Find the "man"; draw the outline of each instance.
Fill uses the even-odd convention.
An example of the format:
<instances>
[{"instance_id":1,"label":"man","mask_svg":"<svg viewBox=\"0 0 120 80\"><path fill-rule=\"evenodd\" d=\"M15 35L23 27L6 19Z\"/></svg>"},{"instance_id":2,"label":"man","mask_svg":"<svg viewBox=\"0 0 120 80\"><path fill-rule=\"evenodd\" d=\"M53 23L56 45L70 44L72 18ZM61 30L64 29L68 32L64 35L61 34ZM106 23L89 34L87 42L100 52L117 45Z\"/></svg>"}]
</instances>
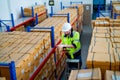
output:
<instances>
[{"instance_id":1,"label":"man","mask_svg":"<svg viewBox=\"0 0 120 80\"><path fill-rule=\"evenodd\" d=\"M65 23L62 28L62 32L63 32L61 40L62 40L62 44L57 46L63 48L63 50L69 59L80 59L81 62L81 46L80 39L80 35L77 31L73 31L72 27L70 23Z\"/></svg>"}]
</instances>

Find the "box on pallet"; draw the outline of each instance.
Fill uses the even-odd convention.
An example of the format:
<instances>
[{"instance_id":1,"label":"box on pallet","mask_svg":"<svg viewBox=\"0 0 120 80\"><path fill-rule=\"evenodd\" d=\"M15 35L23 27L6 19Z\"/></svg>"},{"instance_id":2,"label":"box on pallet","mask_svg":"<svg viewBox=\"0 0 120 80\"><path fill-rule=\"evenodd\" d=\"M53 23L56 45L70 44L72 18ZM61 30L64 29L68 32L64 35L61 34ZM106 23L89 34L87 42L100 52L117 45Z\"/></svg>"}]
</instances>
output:
<instances>
[{"instance_id":1,"label":"box on pallet","mask_svg":"<svg viewBox=\"0 0 120 80\"><path fill-rule=\"evenodd\" d=\"M46 10L45 6L41 5L36 5L38 6L33 6L34 16L36 13L39 14L42 12L44 11L42 10ZM27 16L32 16L32 8L28 7L30 8L24 8L24 15Z\"/></svg>"},{"instance_id":2,"label":"box on pallet","mask_svg":"<svg viewBox=\"0 0 120 80\"><path fill-rule=\"evenodd\" d=\"M101 76L101 72L100 68L93 68L91 69L85 69L81 70L83 69L79 70L72 70L70 74L69 80L77 80L75 79L80 80L102 80Z\"/></svg>"},{"instance_id":3,"label":"box on pallet","mask_svg":"<svg viewBox=\"0 0 120 80\"><path fill-rule=\"evenodd\" d=\"M111 35L112 38L119 38L120 37L120 33L119 32L120 30L115 30L115 31L112 32Z\"/></svg>"},{"instance_id":4,"label":"box on pallet","mask_svg":"<svg viewBox=\"0 0 120 80\"><path fill-rule=\"evenodd\" d=\"M120 52L119 54L120 50L119 48L114 48L114 53L115 63L116 71L119 71L120 69Z\"/></svg>"},{"instance_id":5,"label":"box on pallet","mask_svg":"<svg viewBox=\"0 0 120 80\"><path fill-rule=\"evenodd\" d=\"M54 77L53 73L54 75L55 67L54 69L55 63L53 59L54 59L54 54L52 54L46 63L43 67L42 69L38 74L35 79L35 80L40 79L50 79L53 75ZM54 64L53 65L53 63L54 63Z\"/></svg>"},{"instance_id":6,"label":"box on pallet","mask_svg":"<svg viewBox=\"0 0 120 80\"><path fill-rule=\"evenodd\" d=\"M120 27L110 27L110 30L111 32L116 30L120 30Z\"/></svg>"},{"instance_id":7,"label":"box on pallet","mask_svg":"<svg viewBox=\"0 0 120 80\"><path fill-rule=\"evenodd\" d=\"M94 37L105 38L110 38L110 34L108 33L96 33L91 35Z\"/></svg>"},{"instance_id":8,"label":"box on pallet","mask_svg":"<svg viewBox=\"0 0 120 80\"><path fill-rule=\"evenodd\" d=\"M109 27L109 25L110 25L108 21L100 20L95 20L94 27Z\"/></svg>"},{"instance_id":9,"label":"box on pallet","mask_svg":"<svg viewBox=\"0 0 120 80\"><path fill-rule=\"evenodd\" d=\"M114 49L115 48L120 48L120 43L112 43Z\"/></svg>"},{"instance_id":10,"label":"box on pallet","mask_svg":"<svg viewBox=\"0 0 120 80\"><path fill-rule=\"evenodd\" d=\"M97 53L105 53L110 54L108 53L113 53L112 46L110 42L102 41L96 42L98 41L94 41L92 42L91 43L91 44L89 48L89 52L92 53L90 52ZM101 46L102 46L102 47L101 48Z\"/></svg>"},{"instance_id":11,"label":"box on pallet","mask_svg":"<svg viewBox=\"0 0 120 80\"><path fill-rule=\"evenodd\" d=\"M87 59L87 67L90 68L94 68L99 67L101 69L102 75L104 75L106 70L115 70L115 63L113 54L109 54L111 53L107 54L95 53L89 53Z\"/></svg>"},{"instance_id":12,"label":"box on pallet","mask_svg":"<svg viewBox=\"0 0 120 80\"><path fill-rule=\"evenodd\" d=\"M21 26L15 29L15 31L25 31L25 29L24 25L22 26Z\"/></svg>"},{"instance_id":13,"label":"box on pallet","mask_svg":"<svg viewBox=\"0 0 120 80\"><path fill-rule=\"evenodd\" d=\"M115 71L107 70L106 69L105 80L120 80L120 72L119 71Z\"/></svg>"},{"instance_id":14,"label":"box on pallet","mask_svg":"<svg viewBox=\"0 0 120 80\"><path fill-rule=\"evenodd\" d=\"M70 6L76 7L77 5L78 9L78 15L83 15L83 11L84 13L83 8L83 4L73 4Z\"/></svg>"},{"instance_id":15,"label":"box on pallet","mask_svg":"<svg viewBox=\"0 0 120 80\"><path fill-rule=\"evenodd\" d=\"M114 43L120 43L120 38L111 38L111 42Z\"/></svg>"},{"instance_id":16,"label":"box on pallet","mask_svg":"<svg viewBox=\"0 0 120 80\"><path fill-rule=\"evenodd\" d=\"M96 37L92 37L91 41L91 45L95 43L103 43L101 44L106 43L104 44L108 43L111 43L110 38L102 38Z\"/></svg>"},{"instance_id":17,"label":"box on pallet","mask_svg":"<svg viewBox=\"0 0 120 80\"><path fill-rule=\"evenodd\" d=\"M115 63L116 72L117 71L119 71L120 69L120 54L118 53L114 53Z\"/></svg>"},{"instance_id":18,"label":"box on pallet","mask_svg":"<svg viewBox=\"0 0 120 80\"><path fill-rule=\"evenodd\" d=\"M97 17L96 20L104 20L109 22L110 20L110 18L108 17Z\"/></svg>"},{"instance_id":19,"label":"box on pallet","mask_svg":"<svg viewBox=\"0 0 120 80\"><path fill-rule=\"evenodd\" d=\"M120 19L111 19L110 22L110 26L113 27L119 27L120 25Z\"/></svg>"},{"instance_id":20,"label":"box on pallet","mask_svg":"<svg viewBox=\"0 0 120 80\"><path fill-rule=\"evenodd\" d=\"M39 33L33 32L29 33L25 32L18 33L20 32L13 32L6 34L8 39L9 39L9 42L7 43L15 41L13 42L15 43L6 44L5 42L5 48L0 47L2 48L2 54L0 50L0 52L2 57L3 58L0 58L0 61L3 62L11 62L9 61L13 60L15 61L16 71L16 75L17 79L23 79L27 80L33 72L38 66L41 62L41 58L44 59L43 55L46 54L42 51L44 51L44 48L45 44L43 44L43 40L47 39L48 41L45 42L51 41L45 37L44 33L40 33L39 31ZM6 71L7 74L5 75L6 79L9 79L9 75L10 73ZM7 54L3 56L2 56L5 51L6 52L9 54ZM5 38L1 38L1 42L3 39ZM6 45L11 45L11 47L10 47ZM3 67L1 70L3 69L4 71ZM6 50L7 48L7 52ZM23 36L24 35L26 36ZM29 37L30 36L32 37ZM18 39L20 40L17 40ZM4 44L3 45L4 47ZM8 67L7 68L8 70Z\"/></svg>"},{"instance_id":21,"label":"box on pallet","mask_svg":"<svg viewBox=\"0 0 120 80\"><path fill-rule=\"evenodd\" d=\"M101 30L99 29L95 30L94 28L93 33L103 33L106 34L111 32L108 30Z\"/></svg>"}]
</instances>

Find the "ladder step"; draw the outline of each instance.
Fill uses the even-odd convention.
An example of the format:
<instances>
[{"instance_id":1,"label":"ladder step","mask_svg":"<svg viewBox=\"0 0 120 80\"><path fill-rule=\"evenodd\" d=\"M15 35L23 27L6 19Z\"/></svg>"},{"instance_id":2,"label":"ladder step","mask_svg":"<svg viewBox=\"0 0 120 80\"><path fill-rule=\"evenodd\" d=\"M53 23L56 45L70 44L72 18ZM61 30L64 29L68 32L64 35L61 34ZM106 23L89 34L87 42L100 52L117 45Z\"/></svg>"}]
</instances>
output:
<instances>
[{"instance_id":1,"label":"ladder step","mask_svg":"<svg viewBox=\"0 0 120 80\"><path fill-rule=\"evenodd\" d=\"M79 59L67 59L66 62L77 63L81 62L80 61Z\"/></svg>"}]
</instances>

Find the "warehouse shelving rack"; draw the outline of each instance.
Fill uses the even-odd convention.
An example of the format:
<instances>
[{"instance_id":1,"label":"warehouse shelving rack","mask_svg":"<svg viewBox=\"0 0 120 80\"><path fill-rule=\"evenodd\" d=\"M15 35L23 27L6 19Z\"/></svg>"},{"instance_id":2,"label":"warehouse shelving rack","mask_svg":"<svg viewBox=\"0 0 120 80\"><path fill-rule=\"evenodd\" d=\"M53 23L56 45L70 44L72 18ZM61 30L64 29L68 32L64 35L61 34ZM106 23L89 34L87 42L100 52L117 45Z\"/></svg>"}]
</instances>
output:
<instances>
[{"instance_id":1,"label":"warehouse shelving rack","mask_svg":"<svg viewBox=\"0 0 120 80\"><path fill-rule=\"evenodd\" d=\"M39 72L47 61L53 53L55 54L53 55L56 56L56 54L54 52L55 52L56 47L55 46L54 33L54 27L53 26L50 28L30 28L30 25L29 27L28 25L27 30L29 33L30 31L35 29L36 31L36 29L40 30L44 30L43 29L51 32L51 45L52 49L48 55L41 64L31 77L30 80L33 80L35 77ZM0 62L0 66L7 67L9 67L10 71L10 80L17 80L16 73L15 62L13 61L9 62L11 63ZM60 42L60 41L56 44L57 46ZM56 57L54 57L55 60L56 63Z\"/></svg>"},{"instance_id":2,"label":"warehouse shelving rack","mask_svg":"<svg viewBox=\"0 0 120 80\"><path fill-rule=\"evenodd\" d=\"M78 14L78 7L76 5L75 7L69 6L64 6L62 2L60 2L60 6L61 10L65 8L76 8L77 10L77 17L73 23L70 24L73 25L74 25L74 22L77 21L77 27L81 25L78 25L78 22L79 24L78 20L80 17ZM83 4L82 0L81 2L72 2L71 0L70 5L75 4ZM80 22L80 24L81 24L81 23Z\"/></svg>"},{"instance_id":3,"label":"warehouse shelving rack","mask_svg":"<svg viewBox=\"0 0 120 80\"><path fill-rule=\"evenodd\" d=\"M42 29L46 30L50 29L49 30L51 29L51 40L52 46L51 44L52 50L51 49L50 53L48 53L47 57L46 57L36 70L30 78L30 80L33 80L35 77L40 71L40 69L41 71L43 67L53 53L54 53L54 59L56 66L57 67L60 60L58 60L57 62L56 57L55 51L57 47L57 45L61 43L61 40L59 40L55 45L54 36L54 27L48 28L41 28L43 27L39 28L35 28L35 27L32 29L41 29L42 31ZM70 22L70 17L69 13L67 14L55 14L51 13L50 16L50 17L57 16L66 16L67 18L67 22ZM57 78L56 71L55 69L55 78L58 80L60 79L60 76L58 77ZM28 32L30 32L30 25L28 28ZM62 55L60 58L61 59L63 56L63 52Z\"/></svg>"},{"instance_id":4,"label":"warehouse shelving rack","mask_svg":"<svg viewBox=\"0 0 120 80\"><path fill-rule=\"evenodd\" d=\"M114 13L114 16L113 16L115 20L117 17L118 16L120 16L120 13ZM111 4L112 10L113 10L112 2L111 0ZM113 11L111 12L113 13Z\"/></svg>"},{"instance_id":5,"label":"warehouse shelving rack","mask_svg":"<svg viewBox=\"0 0 120 80\"><path fill-rule=\"evenodd\" d=\"M9 62L11 63L0 62L0 66L9 67L10 71L10 80L17 80L16 75L15 62L13 61Z\"/></svg>"},{"instance_id":6,"label":"warehouse shelving rack","mask_svg":"<svg viewBox=\"0 0 120 80\"><path fill-rule=\"evenodd\" d=\"M116 17L119 16L120 16L120 14L114 13L114 19L118 18Z\"/></svg>"},{"instance_id":7,"label":"warehouse shelving rack","mask_svg":"<svg viewBox=\"0 0 120 80\"><path fill-rule=\"evenodd\" d=\"M0 20L0 22L4 22L4 24L9 26L11 32L12 31L13 31L17 28L31 21L33 21L33 19L34 18L30 17L21 18L15 21L14 18L13 13L11 13L11 20ZM10 22L6 24L5 22ZM2 26L1 25L1 27L2 27Z\"/></svg>"},{"instance_id":8,"label":"warehouse shelving rack","mask_svg":"<svg viewBox=\"0 0 120 80\"><path fill-rule=\"evenodd\" d=\"M36 28L34 27L34 28L32 28L30 26L27 27L27 32L30 32L31 30L33 30L33 29L39 29L39 30L43 30L44 29L44 30L47 30L51 32L51 43L52 44L51 47L52 47L52 49L48 55L43 61L40 66L36 69L36 71L33 73L33 75L30 77L30 80L33 80L37 74L39 73L39 71L42 69L43 66L45 65L46 62L47 62L47 60L50 58L51 55L54 53L54 60L55 60L56 65L60 62L56 61L56 57L55 56L57 55L55 54L55 49L56 49L56 47L61 42L61 40L58 41L56 45L54 40L54 27L53 26L51 28L43 28L41 27L41 28ZM15 62L14 61L11 61L11 63L3 63L1 61L0 66L8 66L10 70L10 77L11 77L11 80L17 80L17 78L16 78ZM61 15L61 16L64 16L65 14L62 15L62 14L52 14L53 17L54 15L59 15L59 16ZM69 18L69 13L65 15L67 16L67 18ZM66 19L69 20L69 19ZM7 26L7 25L5 24ZM8 28L10 28L8 27ZM69 22L69 21L68 21ZM10 29L9 29L10 30Z\"/></svg>"},{"instance_id":9,"label":"warehouse shelving rack","mask_svg":"<svg viewBox=\"0 0 120 80\"><path fill-rule=\"evenodd\" d=\"M62 41L58 41L57 44L56 43L55 45L54 32L54 26L53 26L50 28L45 28L43 27L37 28L38 27L32 28L31 29L29 25L27 31L30 32L31 30L35 30L44 31L42 30L46 31L46 30L50 32L51 34L51 44L52 50L50 52L47 56L39 66L30 78L30 80L34 80L35 77L43 67L48 60L53 53L54 55L54 60L56 64L56 53L55 52L56 46L57 45Z\"/></svg>"},{"instance_id":10,"label":"warehouse shelving rack","mask_svg":"<svg viewBox=\"0 0 120 80\"><path fill-rule=\"evenodd\" d=\"M13 27L14 26L15 26L13 14L11 13L10 17L11 15L11 19L9 20L1 20L0 18L0 27L2 27L2 23L5 27L6 26L7 31L11 30L9 28L10 26L4 22L11 22Z\"/></svg>"},{"instance_id":11,"label":"warehouse shelving rack","mask_svg":"<svg viewBox=\"0 0 120 80\"><path fill-rule=\"evenodd\" d=\"M47 13L47 8L46 11L39 14L35 13L37 14L34 14L34 9L32 5L31 9L32 15L29 20L28 22L32 21L32 22L36 21L34 22L36 23L32 23L32 27L33 26L36 24L38 24L38 17L46 13ZM22 6L21 8L21 16L24 18L26 18L27 16L24 15L24 11ZM36 2L35 5L38 5ZM46 15L47 17L47 14ZM28 18L29 18L30 17L28 17Z\"/></svg>"},{"instance_id":12,"label":"warehouse shelving rack","mask_svg":"<svg viewBox=\"0 0 120 80\"><path fill-rule=\"evenodd\" d=\"M70 5L75 4L83 4L83 2L82 1L78 2L76 2L70 1ZM80 26L81 26L82 22L78 22L79 17L80 18L79 14L78 17L76 19L77 23L77 27ZM77 10L78 12L78 9L76 5Z\"/></svg>"},{"instance_id":13,"label":"warehouse shelving rack","mask_svg":"<svg viewBox=\"0 0 120 80\"><path fill-rule=\"evenodd\" d=\"M55 53L55 49L56 49L58 44L60 44L61 40L60 40L55 44L55 41L54 41L54 27L53 26L51 28L43 28L41 27L41 28L38 28L38 29L49 29L49 30L51 29L51 43L52 43L52 46L51 47L52 47L52 49L48 55L47 56L39 66L30 78L30 80L33 80L37 74L39 73L39 72L53 53ZM11 67L12 68L10 71L13 72L10 74L11 75L11 80L18 80L16 78L15 64L14 61L10 63L14 63L13 67ZM64 14L64 15L61 14L50 14L53 15L51 16L52 17L52 16L62 15L62 16L67 16L67 21L70 22L70 16L69 13L67 14L66 15ZM57 66L60 60L56 61L56 59L55 59L55 62L57 67ZM31 31L30 26L28 27L28 32L30 32ZM1 66L5 66L4 63L0 63L1 64ZM57 77L57 80L59 80L60 79L60 76ZM60 57L60 59L63 57L63 53L62 53L62 56ZM7 64L7 66L10 66L8 64L11 64L9 63ZM35 28L32 28L32 29L35 29ZM75 21L72 23L73 24ZM37 29L37 28L36 28ZM55 55L54 55L55 56ZM55 58L55 57L54 57ZM13 78L14 77L14 78Z\"/></svg>"},{"instance_id":14,"label":"warehouse shelving rack","mask_svg":"<svg viewBox=\"0 0 120 80\"><path fill-rule=\"evenodd\" d=\"M65 8L76 8L77 10L77 17L73 23L70 25L73 25L75 21L77 21L79 19L78 12L78 7L76 5L75 7L69 6L64 6L62 2L60 2L60 8L61 10ZM83 4L83 2L70 2L70 6L72 4ZM51 12L50 17L52 13L53 15L53 7L51 7ZM70 18L71 17L67 18L70 24ZM77 26L79 26L78 24ZM69 15L70 17L70 14Z\"/></svg>"},{"instance_id":15,"label":"warehouse shelving rack","mask_svg":"<svg viewBox=\"0 0 120 80\"><path fill-rule=\"evenodd\" d=\"M32 16L30 16L35 18L34 12L34 8L32 6L31 8ZM27 17L24 15L24 11L22 6L21 9L21 16L23 17ZM46 11L40 14L37 14L37 16L40 16L46 13L47 13L47 9ZM36 3L35 3L36 5L38 4Z\"/></svg>"},{"instance_id":16,"label":"warehouse shelving rack","mask_svg":"<svg viewBox=\"0 0 120 80\"><path fill-rule=\"evenodd\" d=\"M34 22L34 21L36 22L31 24L34 26L34 24L38 24L38 17L44 14L47 13L47 9L45 12L39 14L35 14L34 16L34 12L33 7L31 8L32 14L32 16L30 17L26 17L24 14L23 7L21 7L21 18L20 18L16 20L14 20L14 17L12 12L11 15L11 20L0 20L0 27L2 27L1 23L4 23L5 26L10 28L9 32L10 31L13 31L17 28L26 24L30 22ZM11 22L8 24L9 23L6 24L5 22ZM46 15L47 15L48 14L46 14ZM8 32L8 29L7 30Z\"/></svg>"},{"instance_id":17,"label":"warehouse shelving rack","mask_svg":"<svg viewBox=\"0 0 120 80\"><path fill-rule=\"evenodd\" d=\"M67 18L67 22L70 23L70 14L69 13L67 14L50 14L50 17L57 16L66 16Z\"/></svg>"},{"instance_id":18,"label":"warehouse shelving rack","mask_svg":"<svg viewBox=\"0 0 120 80\"><path fill-rule=\"evenodd\" d=\"M109 11L111 15L110 14L110 18L112 18L113 8L112 4L112 0L110 0L110 2ZM99 3L98 10L98 12L96 16L99 17L100 17L101 14L104 18L106 16L100 12L100 10L103 6L102 7ZM115 20L117 17L118 16L120 16L120 14L116 13L115 12L113 16Z\"/></svg>"},{"instance_id":19,"label":"warehouse shelving rack","mask_svg":"<svg viewBox=\"0 0 120 80\"><path fill-rule=\"evenodd\" d=\"M6 25L7 32L10 32L10 26L9 26L5 23L3 22L4 20L0 20L0 27L2 27L2 23L5 27ZM5 20L5 21L6 21L7 20ZM8 21L9 21L9 20L8 19ZM11 21L11 20L10 19L10 21Z\"/></svg>"},{"instance_id":20,"label":"warehouse shelving rack","mask_svg":"<svg viewBox=\"0 0 120 80\"><path fill-rule=\"evenodd\" d=\"M69 6L63 6L62 2L60 2L61 8L61 10L67 8L76 8L77 10L77 16L78 16L78 7L76 5L75 7ZM79 20L78 19L78 17L76 19L75 21ZM70 18L68 18L69 20L70 21ZM70 14L69 13L69 15L70 15ZM69 22L69 23L70 23L71 22ZM73 23L72 24L73 26Z\"/></svg>"},{"instance_id":21,"label":"warehouse shelving rack","mask_svg":"<svg viewBox=\"0 0 120 80\"><path fill-rule=\"evenodd\" d=\"M111 17L113 12L112 0L110 0L110 8L109 8L111 11ZM120 14L116 13L115 12L113 17L114 17L115 20L117 17L118 16L120 16ZM120 0L118 0L118 1L119 1Z\"/></svg>"}]
</instances>

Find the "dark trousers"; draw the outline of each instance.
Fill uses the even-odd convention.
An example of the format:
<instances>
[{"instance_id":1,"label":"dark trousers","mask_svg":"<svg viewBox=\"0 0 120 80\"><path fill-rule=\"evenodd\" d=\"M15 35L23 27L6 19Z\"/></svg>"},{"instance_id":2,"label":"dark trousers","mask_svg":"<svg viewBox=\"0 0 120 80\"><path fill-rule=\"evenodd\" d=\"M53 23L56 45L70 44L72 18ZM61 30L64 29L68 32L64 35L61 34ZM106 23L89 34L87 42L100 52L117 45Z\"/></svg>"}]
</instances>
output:
<instances>
[{"instance_id":1,"label":"dark trousers","mask_svg":"<svg viewBox=\"0 0 120 80\"><path fill-rule=\"evenodd\" d=\"M74 55L74 59L80 59L81 62L81 48L79 51L73 54ZM69 53L66 53L67 58L71 59L71 55L70 57Z\"/></svg>"},{"instance_id":2,"label":"dark trousers","mask_svg":"<svg viewBox=\"0 0 120 80\"><path fill-rule=\"evenodd\" d=\"M81 48L78 52L74 53L74 59L79 59L80 63L80 68L82 64L81 53ZM69 63L69 67L77 67L77 64L73 63ZM67 58L71 59L71 57L67 52L66 54Z\"/></svg>"}]
</instances>

